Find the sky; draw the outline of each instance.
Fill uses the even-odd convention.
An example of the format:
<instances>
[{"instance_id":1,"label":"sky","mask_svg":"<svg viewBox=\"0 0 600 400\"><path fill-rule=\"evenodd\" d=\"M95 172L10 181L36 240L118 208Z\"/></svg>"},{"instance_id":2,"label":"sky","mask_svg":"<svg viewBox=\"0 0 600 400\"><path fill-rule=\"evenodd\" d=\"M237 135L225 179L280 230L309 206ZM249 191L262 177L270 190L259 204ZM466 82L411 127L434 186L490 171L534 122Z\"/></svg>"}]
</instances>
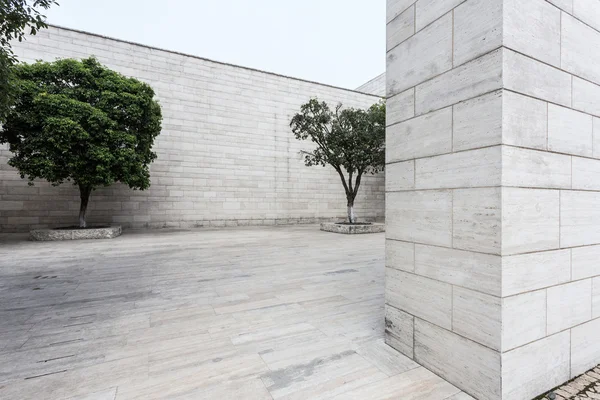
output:
<instances>
[{"instance_id":1,"label":"sky","mask_svg":"<svg viewBox=\"0 0 600 400\"><path fill-rule=\"evenodd\" d=\"M48 23L185 53L220 61L342 87L354 89L385 71L385 0L59 0L59 4L46 12Z\"/></svg>"}]
</instances>

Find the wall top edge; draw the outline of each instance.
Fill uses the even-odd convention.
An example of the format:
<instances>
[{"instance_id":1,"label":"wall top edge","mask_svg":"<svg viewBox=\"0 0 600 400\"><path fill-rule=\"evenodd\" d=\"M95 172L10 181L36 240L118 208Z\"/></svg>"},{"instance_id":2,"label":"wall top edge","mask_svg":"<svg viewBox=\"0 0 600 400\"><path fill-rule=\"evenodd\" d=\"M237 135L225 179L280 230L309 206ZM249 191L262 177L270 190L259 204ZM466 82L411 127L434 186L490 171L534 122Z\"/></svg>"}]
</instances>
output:
<instances>
[{"instance_id":1,"label":"wall top edge","mask_svg":"<svg viewBox=\"0 0 600 400\"><path fill-rule=\"evenodd\" d=\"M216 64L255 72L287 79L308 83L363 95L379 99L386 99L383 97L360 91L341 87L324 83L309 80L272 72L250 67L243 66L202 57L187 53L171 50L139 43L117 38L67 27L54 24L47 23L48 27L50 27L61 30L74 32L85 35L96 37L140 47L197 59Z\"/></svg>"}]
</instances>

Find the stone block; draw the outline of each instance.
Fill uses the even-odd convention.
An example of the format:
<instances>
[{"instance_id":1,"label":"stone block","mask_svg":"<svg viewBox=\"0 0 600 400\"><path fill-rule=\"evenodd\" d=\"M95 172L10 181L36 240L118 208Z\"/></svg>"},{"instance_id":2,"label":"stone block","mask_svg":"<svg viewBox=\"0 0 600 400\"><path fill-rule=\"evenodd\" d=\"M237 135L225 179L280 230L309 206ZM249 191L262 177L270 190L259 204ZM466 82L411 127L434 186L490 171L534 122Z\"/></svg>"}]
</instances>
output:
<instances>
[{"instance_id":1,"label":"stone block","mask_svg":"<svg viewBox=\"0 0 600 400\"><path fill-rule=\"evenodd\" d=\"M547 289L547 334L550 335L562 331L591 320L592 316L592 283L591 279L564 284Z\"/></svg>"},{"instance_id":2,"label":"stone block","mask_svg":"<svg viewBox=\"0 0 600 400\"><path fill-rule=\"evenodd\" d=\"M504 65L503 70L504 84L504 88L540 99L566 106L571 106L571 75L558 69L510 50L504 50Z\"/></svg>"},{"instance_id":3,"label":"stone block","mask_svg":"<svg viewBox=\"0 0 600 400\"><path fill-rule=\"evenodd\" d=\"M415 361L437 374L444 377L461 389L466 391L481 400L499 400L501 395L501 365L500 356L498 352L462 337L454 333L417 318L415 322Z\"/></svg>"},{"instance_id":4,"label":"stone block","mask_svg":"<svg viewBox=\"0 0 600 400\"><path fill-rule=\"evenodd\" d=\"M562 69L572 73L577 76L591 81L600 84L600 72L597 67L600 63L600 32L592 28L567 14L564 14L562 20L562 50L561 55L562 65ZM586 3L597 3L597 1L589 1ZM597 7L600 14L600 6Z\"/></svg>"},{"instance_id":5,"label":"stone block","mask_svg":"<svg viewBox=\"0 0 600 400\"><path fill-rule=\"evenodd\" d=\"M465 0L421 0L416 3L416 30L418 31L422 29L439 18L443 16Z\"/></svg>"},{"instance_id":6,"label":"stone block","mask_svg":"<svg viewBox=\"0 0 600 400\"><path fill-rule=\"evenodd\" d=\"M453 110L453 151L459 151L495 145L502 143L502 132L503 128L502 113L502 106L503 98L502 91L497 91L456 104Z\"/></svg>"},{"instance_id":7,"label":"stone block","mask_svg":"<svg viewBox=\"0 0 600 400\"><path fill-rule=\"evenodd\" d=\"M463 3L454 10L454 65L458 66L492 51L502 46L502 40L503 2L495 0L470 0Z\"/></svg>"},{"instance_id":8,"label":"stone block","mask_svg":"<svg viewBox=\"0 0 600 400\"><path fill-rule=\"evenodd\" d=\"M403 91L452 68L452 15L447 15L416 34L388 52L387 57L387 96L392 96Z\"/></svg>"},{"instance_id":9,"label":"stone block","mask_svg":"<svg viewBox=\"0 0 600 400\"><path fill-rule=\"evenodd\" d=\"M502 255L510 255L538 251L558 249L560 232L559 221L559 192L554 190L546 190L515 188L502 188Z\"/></svg>"},{"instance_id":10,"label":"stone block","mask_svg":"<svg viewBox=\"0 0 600 400\"><path fill-rule=\"evenodd\" d=\"M574 157L572 159L572 188L578 190L593 190L597 191L600 190L600 160L595 160L586 158Z\"/></svg>"},{"instance_id":11,"label":"stone block","mask_svg":"<svg viewBox=\"0 0 600 400\"><path fill-rule=\"evenodd\" d=\"M571 247L600 244L600 192L562 191L561 194L560 226L561 224L560 243L562 247Z\"/></svg>"},{"instance_id":12,"label":"stone block","mask_svg":"<svg viewBox=\"0 0 600 400\"><path fill-rule=\"evenodd\" d=\"M504 20L503 31L503 45L509 48L545 63L560 67L561 63L561 11L544 0L503 0L503 16Z\"/></svg>"},{"instance_id":13,"label":"stone block","mask_svg":"<svg viewBox=\"0 0 600 400\"><path fill-rule=\"evenodd\" d=\"M543 150L547 149L548 106L546 102L512 92L508 91L503 91L502 98L503 101L501 110L502 118L502 140L503 144L532 148Z\"/></svg>"},{"instance_id":14,"label":"stone block","mask_svg":"<svg viewBox=\"0 0 600 400\"><path fill-rule=\"evenodd\" d=\"M563 10L571 14L573 13L573 1L575 0L548 0L550 4L551 3Z\"/></svg>"},{"instance_id":15,"label":"stone block","mask_svg":"<svg viewBox=\"0 0 600 400\"><path fill-rule=\"evenodd\" d=\"M573 85L572 92L572 107L577 110L585 112L596 116L600 116L600 86L574 76L572 84Z\"/></svg>"},{"instance_id":16,"label":"stone block","mask_svg":"<svg viewBox=\"0 0 600 400\"><path fill-rule=\"evenodd\" d=\"M449 153L452 147L452 108L447 108L394 125L387 128L386 137L386 161L389 163L427 156Z\"/></svg>"},{"instance_id":17,"label":"stone block","mask_svg":"<svg viewBox=\"0 0 600 400\"><path fill-rule=\"evenodd\" d=\"M414 0L387 0L386 5L386 11L387 9L386 17L386 22L388 23L399 15L409 7L416 1Z\"/></svg>"},{"instance_id":18,"label":"stone block","mask_svg":"<svg viewBox=\"0 0 600 400\"><path fill-rule=\"evenodd\" d=\"M387 99L386 104L387 105L386 112L386 122L387 126L395 124L414 117L414 89L410 89Z\"/></svg>"},{"instance_id":19,"label":"stone block","mask_svg":"<svg viewBox=\"0 0 600 400\"><path fill-rule=\"evenodd\" d=\"M502 354L502 399L528 400L557 386L570 379L570 333L565 331Z\"/></svg>"},{"instance_id":20,"label":"stone block","mask_svg":"<svg viewBox=\"0 0 600 400\"><path fill-rule=\"evenodd\" d=\"M593 318L600 318L600 277L597 277L592 279L592 313Z\"/></svg>"},{"instance_id":21,"label":"stone block","mask_svg":"<svg viewBox=\"0 0 600 400\"><path fill-rule=\"evenodd\" d=\"M414 338L414 317L411 315L389 305L385 305L385 342L396 350L410 358L414 358L413 346Z\"/></svg>"},{"instance_id":22,"label":"stone block","mask_svg":"<svg viewBox=\"0 0 600 400\"><path fill-rule=\"evenodd\" d=\"M594 320L576 327L571 330L571 376L578 376L597 366L600 359L600 340L598 340L600 329L600 318Z\"/></svg>"},{"instance_id":23,"label":"stone block","mask_svg":"<svg viewBox=\"0 0 600 400\"><path fill-rule=\"evenodd\" d=\"M407 9L387 24L387 50L389 51L407 39L415 33L415 22L414 15L415 17L414 5Z\"/></svg>"},{"instance_id":24,"label":"stone block","mask_svg":"<svg viewBox=\"0 0 600 400\"><path fill-rule=\"evenodd\" d=\"M587 246L585 247L574 248L571 250L572 254L571 258L572 260L572 280L578 280L598 276L600 276L600 246Z\"/></svg>"},{"instance_id":25,"label":"stone block","mask_svg":"<svg viewBox=\"0 0 600 400\"><path fill-rule=\"evenodd\" d=\"M440 282L402 271L389 268L386 268L386 303L391 306L447 329L451 329L452 323L452 286L448 284Z\"/></svg>"},{"instance_id":26,"label":"stone block","mask_svg":"<svg viewBox=\"0 0 600 400\"><path fill-rule=\"evenodd\" d=\"M563 155L540 151L506 146L502 148L502 185L507 186L537 188L546 188L571 189L571 157Z\"/></svg>"},{"instance_id":27,"label":"stone block","mask_svg":"<svg viewBox=\"0 0 600 400\"><path fill-rule=\"evenodd\" d=\"M555 251L541 252L510 256L502 258L502 296L505 297L549 287L569 282L571 279L571 255L570 250L559 250Z\"/></svg>"},{"instance_id":28,"label":"stone block","mask_svg":"<svg viewBox=\"0 0 600 400\"><path fill-rule=\"evenodd\" d=\"M409 272L415 272L415 243L403 242L395 240L386 240L386 266L390 268L397 269Z\"/></svg>"},{"instance_id":29,"label":"stone block","mask_svg":"<svg viewBox=\"0 0 600 400\"><path fill-rule=\"evenodd\" d=\"M431 111L440 109L481 95L502 88L502 60L503 50L499 49L449 71L441 75L421 84L416 87L415 102L416 115L420 115Z\"/></svg>"},{"instance_id":30,"label":"stone block","mask_svg":"<svg viewBox=\"0 0 600 400\"><path fill-rule=\"evenodd\" d=\"M600 158L600 145L596 145L596 144L600 144L600 118L593 117L593 135L594 149L593 156L596 158Z\"/></svg>"},{"instance_id":31,"label":"stone block","mask_svg":"<svg viewBox=\"0 0 600 400\"><path fill-rule=\"evenodd\" d=\"M504 352L537 340L544 338L546 334L547 321L546 316L546 309L547 299L545 290L540 290L502 299L502 322L501 335L502 351Z\"/></svg>"},{"instance_id":32,"label":"stone block","mask_svg":"<svg viewBox=\"0 0 600 400\"><path fill-rule=\"evenodd\" d=\"M425 158L416 160L415 185L416 189L437 189L499 186L501 182L502 158L501 148L497 146Z\"/></svg>"},{"instance_id":33,"label":"stone block","mask_svg":"<svg viewBox=\"0 0 600 400\"><path fill-rule=\"evenodd\" d=\"M575 111L570 109L550 104L548 106L548 149L557 152L591 157L593 154L593 120L591 115Z\"/></svg>"},{"instance_id":34,"label":"stone block","mask_svg":"<svg viewBox=\"0 0 600 400\"><path fill-rule=\"evenodd\" d=\"M478 291L500 297L502 288L501 269L501 258L498 256L440 247L421 245L415 245L415 273L429 278Z\"/></svg>"},{"instance_id":35,"label":"stone block","mask_svg":"<svg viewBox=\"0 0 600 400\"><path fill-rule=\"evenodd\" d=\"M462 336L498 351L501 351L502 315L502 302L500 298L455 286L453 290L452 313L452 331L457 333Z\"/></svg>"},{"instance_id":36,"label":"stone block","mask_svg":"<svg viewBox=\"0 0 600 400\"><path fill-rule=\"evenodd\" d=\"M497 188L479 188L475 189L459 189L454 191L453 196L453 248L492 254L500 254L501 248L501 217L501 190Z\"/></svg>"},{"instance_id":37,"label":"stone block","mask_svg":"<svg viewBox=\"0 0 600 400\"><path fill-rule=\"evenodd\" d=\"M387 192L415 189L415 160L410 161L400 162L386 165L386 172L385 179Z\"/></svg>"}]
</instances>

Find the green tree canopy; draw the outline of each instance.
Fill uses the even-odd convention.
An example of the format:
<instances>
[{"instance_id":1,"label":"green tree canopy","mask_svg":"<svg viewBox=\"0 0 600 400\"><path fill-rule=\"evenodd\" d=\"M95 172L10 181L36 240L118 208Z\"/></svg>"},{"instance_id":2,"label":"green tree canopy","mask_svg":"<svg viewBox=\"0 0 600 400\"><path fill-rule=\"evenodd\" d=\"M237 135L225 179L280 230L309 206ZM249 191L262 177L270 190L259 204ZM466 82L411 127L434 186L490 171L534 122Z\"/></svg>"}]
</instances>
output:
<instances>
[{"instance_id":1,"label":"green tree canopy","mask_svg":"<svg viewBox=\"0 0 600 400\"><path fill-rule=\"evenodd\" d=\"M362 176L366 173L374 174L383 170L385 165L385 103L381 102L373 105L367 110L351 108L343 108L342 104L337 105L333 111L326 102L320 102L316 99L312 99L307 103L301 106L301 111L292 118L290 125L297 140L310 140L317 145L312 151L302 151L306 166L331 166L339 175L346 193L348 212L348 219L350 223L355 223L354 202L361 184Z\"/></svg>"},{"instance_id":2,"label":"green tree canopy","mask_svg":"<svg viewBox=\"0 0 600 400\"><path fill-rule=\"evenodd\" d=\"M34 179L44 179L57 186L68 180L78 186L81 194L80 226L85 227L85 216L90 195L95 188L121 182L134 189L147 189L150 184L149 164L157 157L151 149L155 139L161 131L161 108L154 98L154 91L149 85L132 78L128 78L103 66L94 57L80 61L67 59L49 63L21 64L14 67L15 84L17 99L0 134L0 143L8 143L13 154L8 163L19 170L22 178L28 178L31 184Z\"/></svg>"},{"instance_id":3,"label":"green tree canopy","mask_svg":"<svg viewBox=\"0 0 600 400\"><path fill-rule=\"evenodd\" d=\"M59 4L54 0L0 0L0 122L3 122L8 113L13 100L13 94L11 82L11 66L15 63L16 59L12 51L11 41L22 41L28 29L29 34L35 35L41 28L46 28L45 17L39 10L49 9L53 4Z\"/></svg>"}]
</instances>

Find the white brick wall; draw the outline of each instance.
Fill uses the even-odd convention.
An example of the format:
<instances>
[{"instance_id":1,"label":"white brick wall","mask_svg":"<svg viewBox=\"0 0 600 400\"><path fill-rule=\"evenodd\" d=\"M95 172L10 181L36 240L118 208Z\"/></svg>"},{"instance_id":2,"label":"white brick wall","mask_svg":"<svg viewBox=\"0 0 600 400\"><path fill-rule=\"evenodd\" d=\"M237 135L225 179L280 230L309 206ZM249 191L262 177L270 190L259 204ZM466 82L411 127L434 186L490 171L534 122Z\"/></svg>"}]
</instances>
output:
<instances>
[{"instance_id":1,"label":"white brick wall","mask_svg":"<svg viewBox=\"0 0 600 400\"><path fill-rule=\"evenodd\" d=\"M600 3L596 0L413 0L388 0L388 57L387 84L388 106L386 198L387 227L386 342L481 400L529 400L600 363L600 129Z\"/></svg>"},{"instance_id":2,"label":"white brick wall","mask_svg":"<svg viewBox=\"0 0 600 400\"><path fill-rule=\"evenodd\" d=\"M24 42L15 44L15 51L21 61L32 62L37 59L49 61L59 58L81 58L94 55L105 65L119 72L148 82L155 90L163 109L163 131L155 143L158 158L151 167L152 188L142 192L130 190L120 185L99 189L92 194L89 217L91 223L118 223L128 227L184 227L311 222L346 216L345 195L337 174L331 168L305 167L298 151L311 145L295 140L289 128L289 120L302 104L314 96L334 104L341 101L348 106L365 108L378 101L377 97L324 85L152 48L61 28L51 27ZM68 184L54 188L43 181L30 188L7 163L9 152L3 147L0 152L0 231L24 231L34 227L69 225L75 222L79 205L78 192ZM364 178L357 205L358 217L371 219L383 217L384 180L382 174Z\"/></svg>"}]
</instances>

